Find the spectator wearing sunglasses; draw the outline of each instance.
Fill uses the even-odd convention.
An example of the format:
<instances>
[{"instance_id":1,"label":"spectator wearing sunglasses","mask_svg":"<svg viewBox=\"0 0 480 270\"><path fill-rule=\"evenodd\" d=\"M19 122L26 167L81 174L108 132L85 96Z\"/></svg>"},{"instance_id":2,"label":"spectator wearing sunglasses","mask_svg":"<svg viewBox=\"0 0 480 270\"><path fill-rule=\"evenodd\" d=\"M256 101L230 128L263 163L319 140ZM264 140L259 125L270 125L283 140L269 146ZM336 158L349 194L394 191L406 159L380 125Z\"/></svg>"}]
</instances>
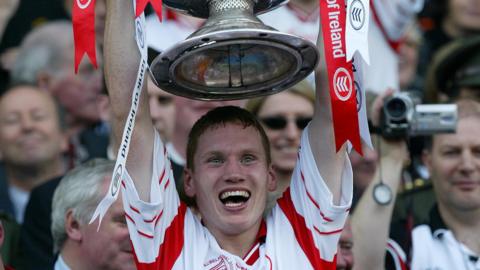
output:
<instances>
[{"instance_id":1,"label":"spectator wearing sunglasses","mask_svg":"<svg viewBox=\"0 0 480 270\"><path fill-rule=\"evenodd\" d=\"M269 201L266 211L269 211L276 201L289 186L292 173L296 163L301 134L302 130L306 127L312 118L314 111L315 94L311 85L307 81L303 81L286 91L273 95L252 99L247 104L245 108L258 117L264 128L270 143L272 159L272 163L277 176L277 189L269 195Z\"/></svg>"}]
</instances>

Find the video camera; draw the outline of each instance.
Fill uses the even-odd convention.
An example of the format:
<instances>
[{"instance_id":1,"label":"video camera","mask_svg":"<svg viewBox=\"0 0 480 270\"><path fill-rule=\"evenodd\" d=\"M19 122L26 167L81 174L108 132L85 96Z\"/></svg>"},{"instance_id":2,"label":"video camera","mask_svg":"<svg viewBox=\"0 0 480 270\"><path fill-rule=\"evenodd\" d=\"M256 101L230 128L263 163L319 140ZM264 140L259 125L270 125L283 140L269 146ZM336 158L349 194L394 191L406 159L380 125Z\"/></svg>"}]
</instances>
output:
<instances>
[{"instance_id":1,"label":"video camera","mask_svg":"<svg viewBox=\"0 0 480 270\"><path fill-rule=\"evenodd\" d=\"M381 133L384 138L390 139L394 139L417 136L433 135L439 133L454 133L456 129L457 119L457 105L453 104L420 104L420 98L409 92L399 92L389 97L384 101L384 105L382 110L380 126Z\"/></svg>"}]
</instances>

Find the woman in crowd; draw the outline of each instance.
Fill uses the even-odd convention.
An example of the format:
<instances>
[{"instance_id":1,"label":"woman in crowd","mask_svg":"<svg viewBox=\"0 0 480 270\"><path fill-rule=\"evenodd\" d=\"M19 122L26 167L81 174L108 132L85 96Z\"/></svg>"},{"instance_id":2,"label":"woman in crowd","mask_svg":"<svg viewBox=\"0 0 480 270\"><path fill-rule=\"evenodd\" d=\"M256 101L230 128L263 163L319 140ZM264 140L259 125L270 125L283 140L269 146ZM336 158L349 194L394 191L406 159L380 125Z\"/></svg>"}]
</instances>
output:
<instances>
[{"instance_id":1,"label":"woman in crowd","mask_svg":"<svg viewBox=\"0 0 480 270\"><path fill-rule=\"evenodd\" d=\"M279 198L289 185L292 172L296 163L299 144L302 130L305 128L312 118L314 111L314 90L310 84L306 81L302 81L290 89L274 95L252 99L247 103L246 108L251 112L258 117L265 130L270 142L272 161L277 177L277 187L276 191L270 194L266 213L272 208L277 198Z\"/></svg>"}]
</instances>

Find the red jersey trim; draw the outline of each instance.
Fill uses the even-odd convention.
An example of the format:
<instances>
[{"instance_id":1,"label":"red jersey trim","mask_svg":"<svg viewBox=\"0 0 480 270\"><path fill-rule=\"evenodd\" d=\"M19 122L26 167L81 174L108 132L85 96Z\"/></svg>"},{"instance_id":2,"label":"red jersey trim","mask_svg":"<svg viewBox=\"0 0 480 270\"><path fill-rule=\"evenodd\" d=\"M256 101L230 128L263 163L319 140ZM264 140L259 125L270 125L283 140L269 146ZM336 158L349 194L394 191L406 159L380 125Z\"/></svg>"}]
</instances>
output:
<instances>
[{"instance_id":1,"label":"red jersey trim","mask_svg":"<svg viewBox=\"0 0 480 270\"><path fill-rule=\"evenodd\" d=\"M170 225L165 232L164 242L160 246L158 256L154 263L140 263L135 254L135 262L138 270L165 269L172 269L175 263L180 255L184 245L184 233L185 217L187 208L184 203L180 203L177 214Z\"/></svg>"},{"instance_id":2,"label":"red jersey trim","mask_svg":"<svg viewBox=\"0 0 480 270\"><path fill-rule=\"evenodd\" d=\"M259 230L256 237L256 241L252 247L247 253L245 257L242 259L244 260L246 264L251 266L259 259L260 255L260 245L264 243L266 238L267 232L267 228L266 224L264 220L262 220Z\"/></svg>"},{"instance_id":3,"label":"red jersey trim","mask_svg":"<svg viewBox=\"0 0 480 270\"><path fill-rule=\"evenodd\" d=\"M333 261L331 262L324 260L320 257L320 252L316 246L313 239L312 232L306 225L304 217L297 213L294 207L290 192L290 188L288 188L281 199L278 200L278 204L286 216L290 223L293 229L297 241L314 269L331 270L335 270L336 266L336 254Z\"/></svg>"},{"instance_id":4,"label":"red jersey trim","mask_svg":"<svg viewBox=\"0 0 480 270\"><path fill-rule=\"evenodd\" d=\"M305 180L303 172L301 170L301 178L305 188L307 196L309 199L315 206L320 212L322 219L328 222L332 222L333 220L325 216L325 214L320 210L320 206L319 204L313 197L308 190L305 183Z\"/></svg>"}]
</instances>

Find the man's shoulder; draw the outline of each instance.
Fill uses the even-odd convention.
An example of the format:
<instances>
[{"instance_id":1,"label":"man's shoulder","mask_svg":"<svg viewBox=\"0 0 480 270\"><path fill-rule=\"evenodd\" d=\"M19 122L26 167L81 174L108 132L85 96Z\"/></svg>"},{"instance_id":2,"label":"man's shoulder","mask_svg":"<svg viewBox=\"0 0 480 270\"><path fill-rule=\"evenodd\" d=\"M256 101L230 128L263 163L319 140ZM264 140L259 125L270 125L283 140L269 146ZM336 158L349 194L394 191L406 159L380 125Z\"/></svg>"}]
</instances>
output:
<instances>
[{"instance_id":1,"label":"man's shoulder","mask_svg":"<svg viewBox=\"0 0 480 270\"><path fill-rule=\"evenodd\" d=\"M417 179L413 181L412 185L407 186L399 195L395 203L394 213L393 217L392 222L405 219L409 216L413 217L414 224L419 224L423 222L428 219L429 212L431 208L432 208L436 201L435 195L431 181L422 179Z\"/></svg>"}]
</instances>

